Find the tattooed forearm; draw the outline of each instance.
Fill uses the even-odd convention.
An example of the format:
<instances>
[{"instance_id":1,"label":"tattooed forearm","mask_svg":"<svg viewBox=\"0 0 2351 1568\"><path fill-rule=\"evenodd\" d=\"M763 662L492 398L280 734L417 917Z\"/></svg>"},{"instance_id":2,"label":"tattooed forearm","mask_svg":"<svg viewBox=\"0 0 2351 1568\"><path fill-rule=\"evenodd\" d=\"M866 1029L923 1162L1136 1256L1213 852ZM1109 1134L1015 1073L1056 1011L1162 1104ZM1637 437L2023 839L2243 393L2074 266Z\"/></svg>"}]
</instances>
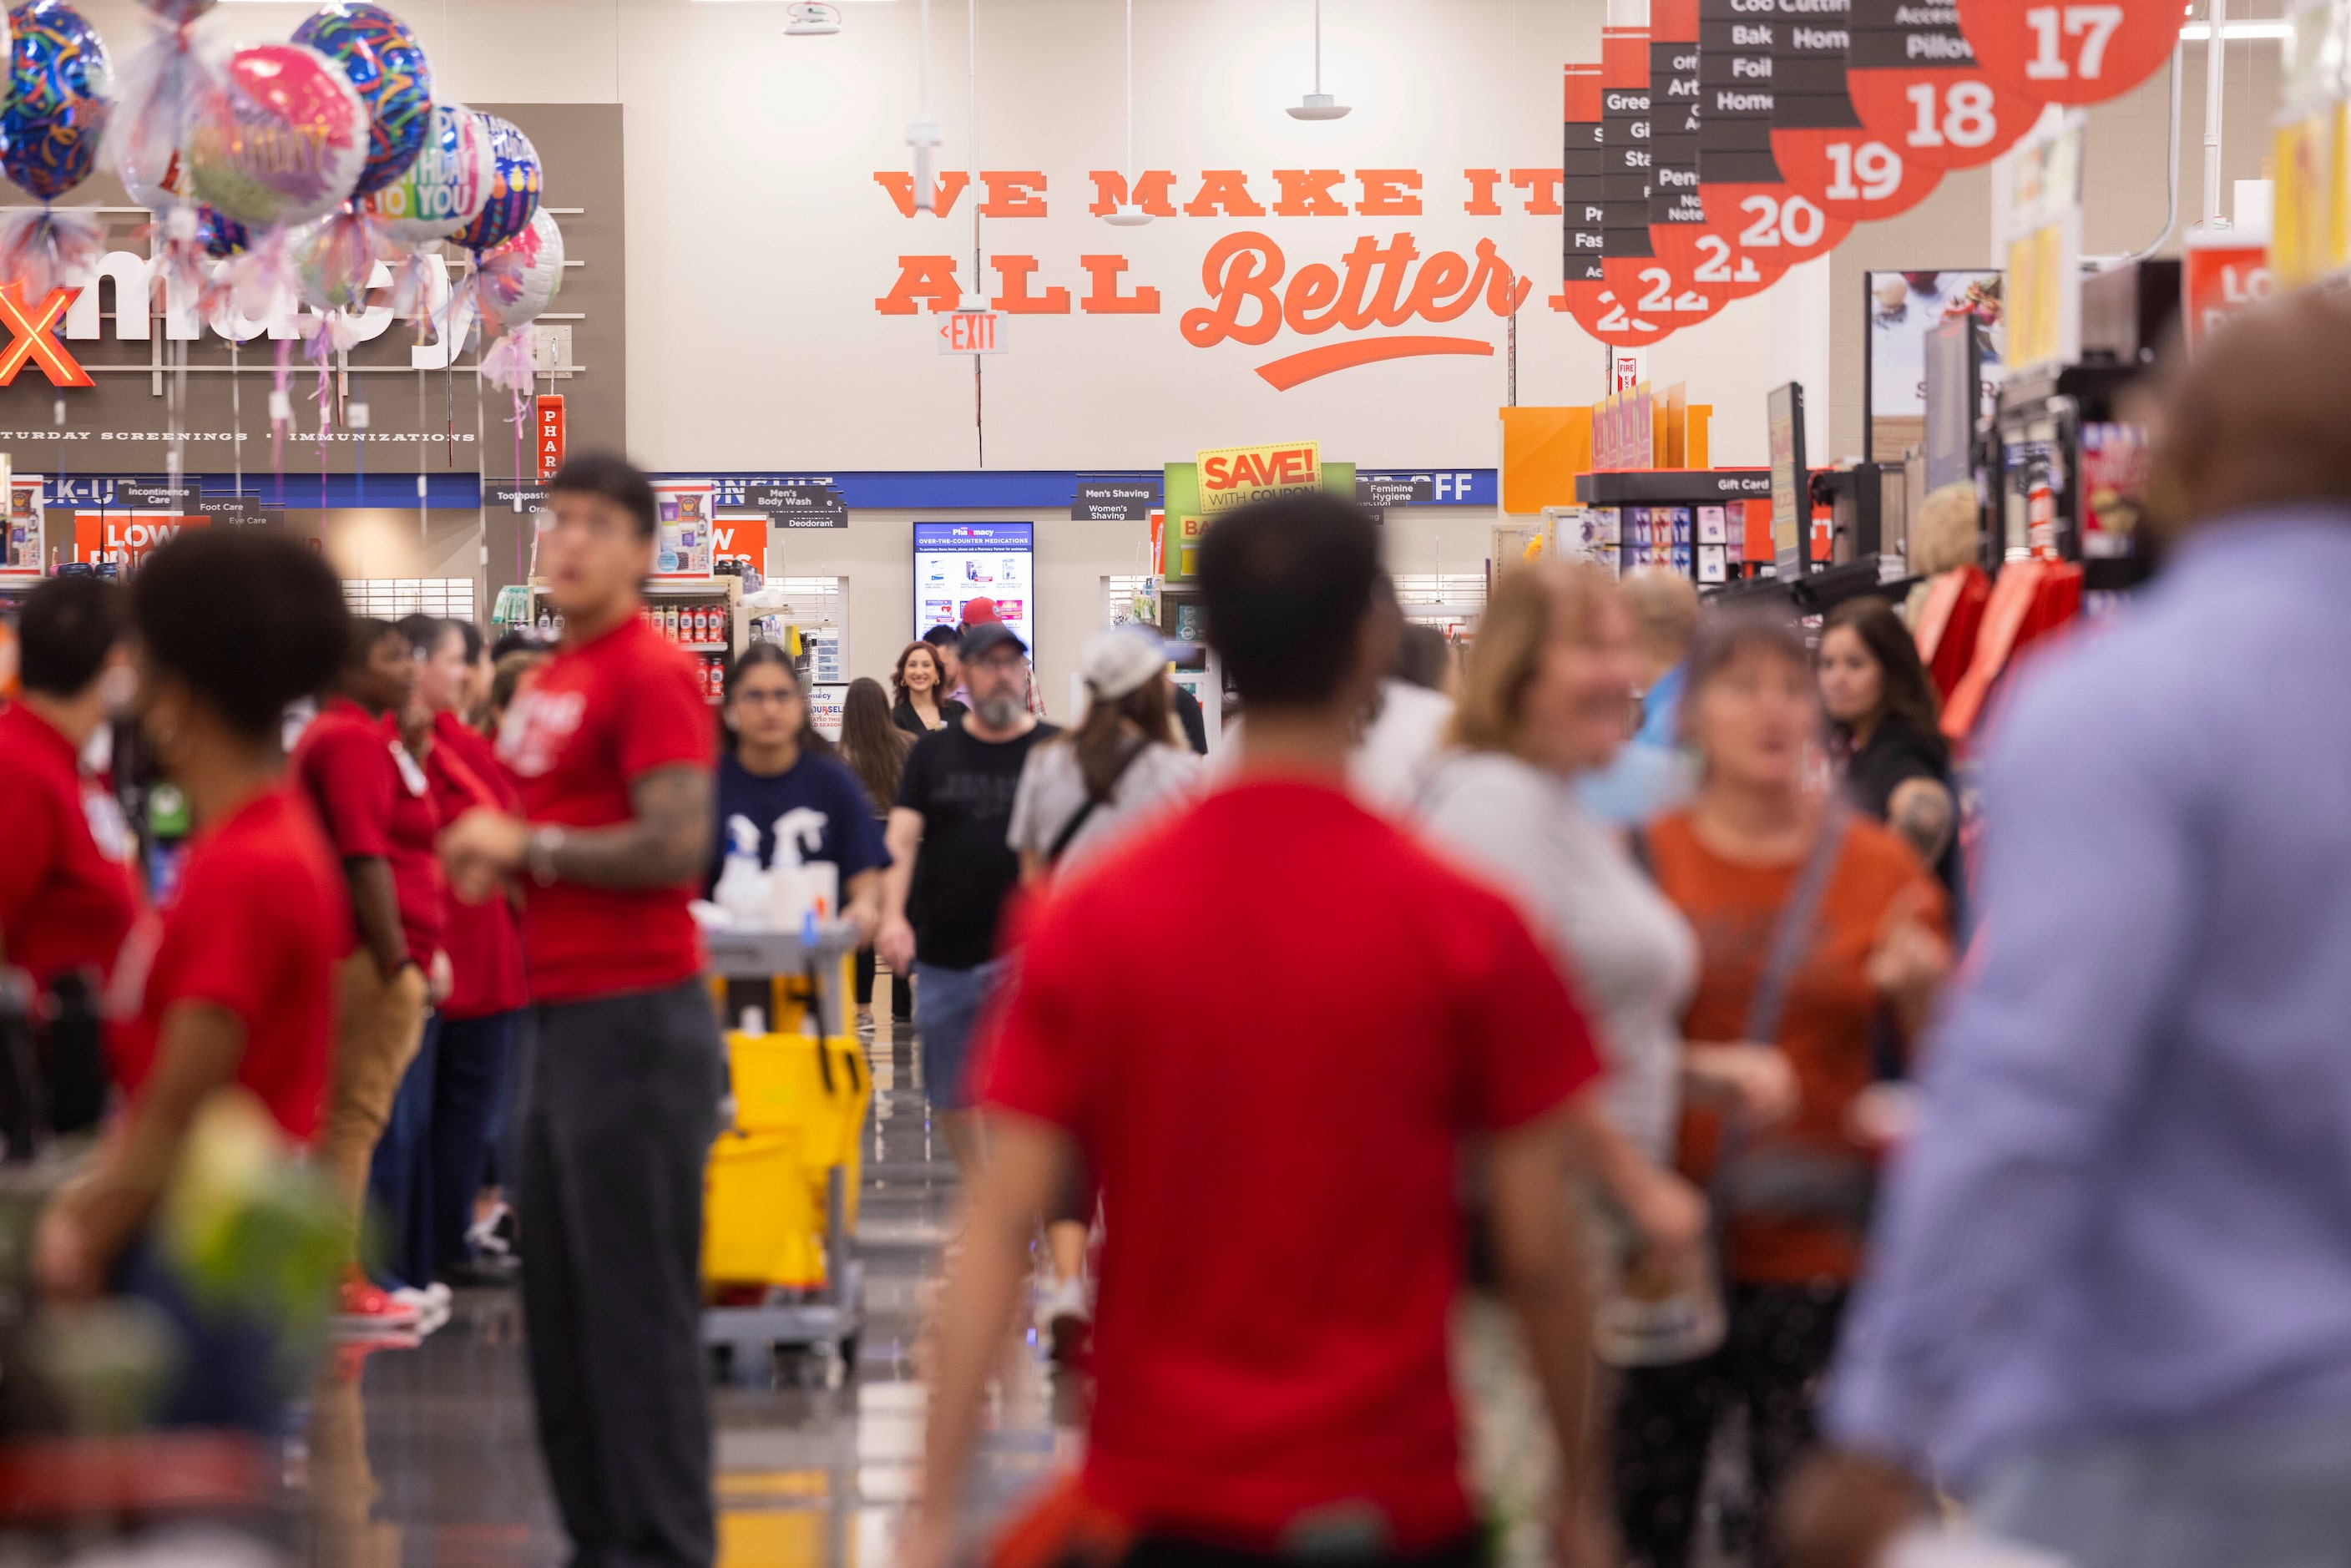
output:
<instances>
[{"instance_id":1,"label":"tattooed forearm","mask_svg":"<svg viewBox=\"0 0 2351 1568\"><path fill-rule=\"evenodd\" d=\"M557 879L590 886L619 889L665 887L700 880L711 853L714 811L714 780L709 771L688 765L660 768L638 778L630 789L634 817L609 828L570 831L549 858Z\"/></svg>"},{"instance_id":2,"label":"tattooed forearm","mask_svg":"<svg viewBox=\"0 0 2351 1568\"><path fill-rule=\"evenodd\" d=\"M1956 826L1956 810L1951 793L1939 783L1928 779L1911 779L1896 788L1888 802L1887 821L1930 866L1938 861L1948 847Z\"/></svg>"}]
</instances>

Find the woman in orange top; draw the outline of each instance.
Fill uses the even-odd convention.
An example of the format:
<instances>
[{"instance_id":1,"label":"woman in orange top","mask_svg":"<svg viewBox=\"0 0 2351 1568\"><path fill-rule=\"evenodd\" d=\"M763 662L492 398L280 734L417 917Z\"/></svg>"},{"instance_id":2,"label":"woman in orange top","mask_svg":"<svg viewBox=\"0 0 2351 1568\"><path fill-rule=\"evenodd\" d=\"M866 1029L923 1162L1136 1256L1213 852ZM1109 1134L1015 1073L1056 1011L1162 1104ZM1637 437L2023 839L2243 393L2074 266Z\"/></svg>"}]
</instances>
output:
<instances>
[{"instance_id":1,"label":"woman in orange top","mask_svg":"<svg viewBox=\"0 0 2351 1568\"><path fill-rule=\"evenodd\" d=\"M1783 1053L1799 1086L1796 1105L1772 1125L1729 1124L1707 1110L1685 1115L1678 1151L1682 1172L1708 1189L1721 1226L1730 1324L1724 1347L1698 1362L1636 1371L1627 1376L1617 1436L1618 1497L1628 1561L1667 1568L1687 1560L1709 1444L1717 1423L1735 1406L1745 1407L1759 1520L1792 1459L1813 1441L1813 1401L1859 1260L1876 1152L1865 1111L1886 1042L1911 1038L1948 964L1943 893L1907 844L1829 796L1818 760L1823 724L1809 649L1786 619L1754 611L1730 612L1702 629L1692 653L1680 721L1703 766L1692 803L1648 830L1649 858L1660 887L1693 925L1701 945L1699 982L1684 1019L1684 1038Z\"/></svg>"}]
</instances>

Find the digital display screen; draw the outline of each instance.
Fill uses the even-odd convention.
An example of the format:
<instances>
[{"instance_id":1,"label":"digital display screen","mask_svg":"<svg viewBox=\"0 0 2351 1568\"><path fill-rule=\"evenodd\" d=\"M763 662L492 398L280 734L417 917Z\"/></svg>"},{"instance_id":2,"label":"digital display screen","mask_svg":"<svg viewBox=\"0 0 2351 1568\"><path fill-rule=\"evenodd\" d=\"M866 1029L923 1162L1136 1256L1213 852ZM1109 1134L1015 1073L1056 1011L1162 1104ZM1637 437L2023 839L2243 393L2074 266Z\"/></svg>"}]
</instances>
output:
<instances>
[{"instance_id":1,"label":"digital display screen","mask_svg":"<svg viewBox=\"0 0 2351 1568\"><path fill-rule=\"evenodd\" d=\"M914 638L939 625L956 626L966 619L964 610L973 599L987 598L995 604L997 618L1011 628L1034 653L1033 526L1032 522L914 523Z\"/></svg>"}]
</instances>

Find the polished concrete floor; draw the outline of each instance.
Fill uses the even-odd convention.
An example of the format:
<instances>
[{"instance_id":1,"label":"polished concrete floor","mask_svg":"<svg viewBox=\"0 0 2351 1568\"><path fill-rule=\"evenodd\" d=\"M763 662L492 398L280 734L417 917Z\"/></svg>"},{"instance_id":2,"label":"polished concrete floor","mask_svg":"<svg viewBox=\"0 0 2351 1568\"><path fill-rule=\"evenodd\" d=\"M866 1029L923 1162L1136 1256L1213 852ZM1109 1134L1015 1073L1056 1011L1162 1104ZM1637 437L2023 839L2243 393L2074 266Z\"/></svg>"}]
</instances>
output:
<instances>
[{"instance_id":1,"label":"polished concrete floor","mask_svg":"<svg viewBox=\"0 0 2351 1568\"><path fill-rule=\"evenodd\" d=\"M884 1020L870 1054L876 1092L866 1136L857 1246L866 1266L867 1322L852 1373L826 1357L783 1354L773 1387L715 1387L721 1564L883 1568L896 1525L917 1486L924 1410L922 1331L956 1199L954 1169L933 1125L910 1040ZM414 1564L462 1568L563 1563L567 1548L538 1458L516 1301L511 1291L461 1291L451 1322L417 1348L369 1354L354 1385L356 1408L322 1402L297 1484L313 1500L308 1559L337 1568ZM1031 1347L1012 1347L987 1473L989 1513L1034 1486L1072 1453L1075 1389L1057 1385Z\"/></svg>"}]
</instances>

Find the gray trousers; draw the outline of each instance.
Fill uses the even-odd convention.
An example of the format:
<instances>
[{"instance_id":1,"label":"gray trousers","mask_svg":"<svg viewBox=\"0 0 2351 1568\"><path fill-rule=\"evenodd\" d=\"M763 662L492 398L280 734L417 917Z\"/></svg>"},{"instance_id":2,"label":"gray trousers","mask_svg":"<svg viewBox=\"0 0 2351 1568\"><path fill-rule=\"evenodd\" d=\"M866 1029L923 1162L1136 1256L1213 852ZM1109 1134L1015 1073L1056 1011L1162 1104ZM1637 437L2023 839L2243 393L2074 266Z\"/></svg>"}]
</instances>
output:
<instances>
[{"instance_id":1,"label":"gray trousers","mask_svg":"<svg viewBox=\"0 0 2351 1568\"><path fill-rule=\"evenodd\" d=\"M528 1098L522 1132L519 1207L524 1317L539 1440L578 1568L710 1564L716 1551L705 1360L700 1340L703 1176L722 1089L722 1047L708 996L697 982L666 990L536 1008Z\"/></svg>"},{"instance_id":2,"label":"gray trousers","mask_svg":"<svg viewBox=\"0 0 2351 1568\"><path fill-rule=\"evenodd\" d=\"M2181 1432L2043 1446L1997 1462L1970 1502L1972 1521L1992 1536L2062 1553L2073 1568L2345 1568L2351 1563L2351 1411L2290 1421L2219 1424Z\"/></svg>"}]
</instances>

